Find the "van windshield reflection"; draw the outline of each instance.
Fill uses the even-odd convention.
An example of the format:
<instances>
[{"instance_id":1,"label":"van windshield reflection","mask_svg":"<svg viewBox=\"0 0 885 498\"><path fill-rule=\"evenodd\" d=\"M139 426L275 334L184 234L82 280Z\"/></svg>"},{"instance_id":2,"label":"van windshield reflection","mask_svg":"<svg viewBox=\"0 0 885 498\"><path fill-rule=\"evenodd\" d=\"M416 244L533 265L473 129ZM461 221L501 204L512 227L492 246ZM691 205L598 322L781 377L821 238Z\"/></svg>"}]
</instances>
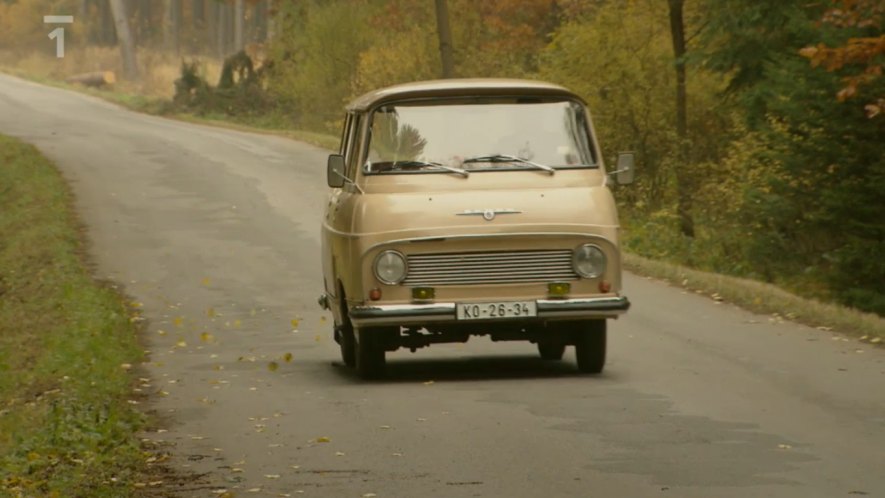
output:
<instances>
[{"instance_id":1,"label":"van windshield reflection","mask_svg":"<svg viewBox=\"0 0 885 498\"><path fill-rule=\"evenodd\" d=\"M511 101L493 101L462 103L416 103L387 105L372 113L367 157L364 172L369 173L443 173L502 170L543 170L551 173L559 168L593 167L594 163L583 106L575 102L531 99L528 103Z\"/></svg>"}]
</instances>

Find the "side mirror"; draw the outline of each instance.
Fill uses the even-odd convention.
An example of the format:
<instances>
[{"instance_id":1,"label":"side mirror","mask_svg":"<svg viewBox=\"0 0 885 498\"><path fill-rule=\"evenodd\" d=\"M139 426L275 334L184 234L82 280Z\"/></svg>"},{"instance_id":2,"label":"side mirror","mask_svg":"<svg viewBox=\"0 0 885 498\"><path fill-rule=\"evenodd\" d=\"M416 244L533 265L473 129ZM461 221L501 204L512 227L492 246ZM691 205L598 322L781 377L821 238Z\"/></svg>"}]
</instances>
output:
<instances>
[{"instance_id":1,"label":"side mirror","mask_svg":"<svg viewBox=\"0 0 885 498\"><path fill-rule=\"evenodd\" d=\"M616 170L612 173L616 174L616 180L618 184L623 185L631 184L634 180L635 166L635 156L633 152L620 152L618 155Z\"/></svg>"},{"instance_id":2,"label":"side mirror","mask_svg":"<svg viewBox=\"0 0 885 498\"><path fill-rule=\"evenodd\" d=\"M329 187L336 188L340 188L344 186L346 177L345 174L345 169L346 171L344 156L336 154L333 154L328 157L327 168L327 182Z\"/></svg>"}]
</instances>

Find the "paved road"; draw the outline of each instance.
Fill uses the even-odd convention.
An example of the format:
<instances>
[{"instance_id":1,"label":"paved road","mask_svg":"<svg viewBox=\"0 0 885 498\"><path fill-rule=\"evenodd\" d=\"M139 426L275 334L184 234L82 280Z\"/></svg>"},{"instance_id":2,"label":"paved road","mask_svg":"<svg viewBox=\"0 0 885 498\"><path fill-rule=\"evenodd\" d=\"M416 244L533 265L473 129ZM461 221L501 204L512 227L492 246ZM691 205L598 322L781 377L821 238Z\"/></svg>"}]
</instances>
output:
<instances>
[{"instance_id":1,"label":"paved road","mask_svg":"<svg viewBox=\"0 0 885 498\"><path fill-rule=\"evenodd\" d=\"M610 327L610 359L604 376L579 377L571 357L560 365L541 362L531 344L472 342L390 355L390 380L363 384L339 363L328 319L314 303L321 286L318 237L324 190L324 151L295 141L181 123L132 113L93 98L0 76L0 131L30 141L58 163L77 196L77 206L87 227L98 276L118 282L143 308L150 362L144 369L146 391L158 393L145 403L164 416L162 429L144 436L171 444L174 467L207 475L181 492L181 496L213 496L212 490L227 488L242 496L305 496L498 497L561 496L796 497L885 496L885 352L799 325L779 323L646 279L626 274L626 290L635 307Z\"/></svg>"}]
</instances>

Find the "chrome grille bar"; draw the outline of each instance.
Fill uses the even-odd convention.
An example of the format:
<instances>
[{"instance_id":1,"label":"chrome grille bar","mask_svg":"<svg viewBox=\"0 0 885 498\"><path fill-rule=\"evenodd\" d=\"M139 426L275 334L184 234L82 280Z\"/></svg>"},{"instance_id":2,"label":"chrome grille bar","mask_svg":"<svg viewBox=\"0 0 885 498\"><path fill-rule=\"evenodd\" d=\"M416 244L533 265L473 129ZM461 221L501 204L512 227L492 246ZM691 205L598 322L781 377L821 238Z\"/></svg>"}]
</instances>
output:
<instances>
[{"instance_id":1,"label":"chrome grille bar","mask_svg":"<svg viewBox=\"0 0 885 498\"><path fill-rule=\"evenodd\" d=\"M572 267L572 250L541 250L422 254L408 256L409 274L403 282L404 285L438 286L443 285L469 285L523 283L574 280L578 278Z\"/></svg>"}]
</instances>

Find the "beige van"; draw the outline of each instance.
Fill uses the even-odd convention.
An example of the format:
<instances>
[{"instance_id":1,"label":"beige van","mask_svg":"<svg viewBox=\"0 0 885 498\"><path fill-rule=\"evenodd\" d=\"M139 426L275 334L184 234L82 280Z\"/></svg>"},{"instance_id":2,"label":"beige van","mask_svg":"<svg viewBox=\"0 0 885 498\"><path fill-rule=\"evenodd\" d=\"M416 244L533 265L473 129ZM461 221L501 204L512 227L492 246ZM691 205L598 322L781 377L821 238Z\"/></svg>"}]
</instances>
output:
<instances>
[{"instance_id":1,"label":"beige van","mask_svg":"<svg viewBox=\"0 0 885 498\"><path fill-rule=\"evenodd\" d=\"M619 155L617 171L607 174L586 105L577 95L557 85L525 80L476 79L417 82L374 91L357 99L347 107L339 152L329 157L327 176L330 189L322 227L322 260L325 290L318 302L334 315L334 335L345 363L367 379L384 374L386 352L404 348L413 350L437 343L466 342L471 335L488 335L494 341L522 340L536 343L542 359L561 360L567 345L574 345L579 371L601 373L606 358L606 320L625 312L631 304L622 293L618 217L608 182L631 183L634 157L629 152Z\"/></svg>"}]
</instances>

